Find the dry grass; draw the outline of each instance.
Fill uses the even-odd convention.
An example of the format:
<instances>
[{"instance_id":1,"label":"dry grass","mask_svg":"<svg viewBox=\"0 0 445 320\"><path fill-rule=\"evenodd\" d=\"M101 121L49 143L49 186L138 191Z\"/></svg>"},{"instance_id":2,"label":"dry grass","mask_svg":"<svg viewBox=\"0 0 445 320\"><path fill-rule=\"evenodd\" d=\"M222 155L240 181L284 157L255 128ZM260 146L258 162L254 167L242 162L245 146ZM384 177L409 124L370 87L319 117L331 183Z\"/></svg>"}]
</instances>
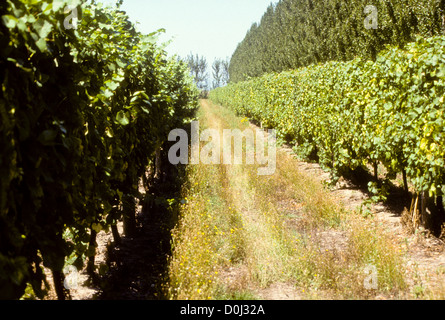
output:
<instances>
[{"instance_id":1,"label":"dry grass","mask_svg":"<svg viewBox=\"0 0 445 320\"><path fill-rule=\"evenodd\" d=\"M228 299L281 298L280 292L263 294L269 288L278 287L295 288L289 296L305 299L380 299L413 297L405 279L407 273L403 263L403 253L388 233L371 218L366 219L358 214L345 211L322 184L298 169L292 156L284 152L277 152L277 171L272 176L258 176L256 165L203 165L189 166L188 171L189 182L184 188L179 224L173 233L173 255L170 262L170 273L169 296L173 299ZM247 128L246 121L236 117L228 110L203 102L200 119L202 127L223 128ZM365 271L370 264L376 268L378 285L376 290L366 289L364 283L369 275Z\"/></svg>"}]
</instances>

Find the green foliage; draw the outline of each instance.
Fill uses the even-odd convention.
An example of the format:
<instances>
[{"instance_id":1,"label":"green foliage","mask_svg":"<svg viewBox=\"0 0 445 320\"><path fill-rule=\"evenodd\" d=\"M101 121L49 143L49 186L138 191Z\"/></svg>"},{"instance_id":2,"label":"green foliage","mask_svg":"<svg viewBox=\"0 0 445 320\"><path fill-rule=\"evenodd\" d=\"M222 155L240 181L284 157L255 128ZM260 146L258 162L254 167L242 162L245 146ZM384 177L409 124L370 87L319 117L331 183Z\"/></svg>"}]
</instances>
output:
<instances>
[{"instance_id":1,"label":"green foliage","mask_svg":"<svg viewBox=\"0 0 445 320\"><path fill-rule=\"evenodd\" d=\"M443 34L444 30L443 20L445 13L445 1L441 0L325 0L321 1L305 0L282 0L268 8L259 24L255 23L247 33L245 38L238 46L232 57L230 65L230 80L236 82L245 80L249 77L257 77L269 72L279 72L328 61L347 61L358 57L374 60L387 43L401 47L415 40L416 35L427 37ZM377 29L369 29L365 27L365 19L369 18L370 14L365 12L365 8L372 4L377 10Z\"/></svg>"},{"instance_id":2,"label":"green foliage","mask_svg":"<svg viewBox=\"0 0 445 320\"><path fill-rule=\"evenodd\" d=\"M38 297L44 297L42 265L61 273L67 257L77 257L76 262L82 266L84 258L95 254L94 248L87 245L93 230L100 230L114 224L123 214L121 204L127 212L131 207L122 203L124 198L138 196L137 181L146 171L156 151L166 140L169 131L193 116L197 98L197 90L189 76L186 65L166 58L166 54L153 40L154 34L146 36L136 32L125 12L79 1L40 1L9 0L0 2L0 79L1 83L0 100L0 257L0 298L15 299L22 296L29 282ZM64 29L64 21L68 14L63 9L69 4L77 7L80 15L78 29Z\"/></svg>"},{"instance_id":3,"label":"green foliage","mask_svg":"<svg viewBox=\"0 0 445 320\"><path fill-rule=\"evenodd\" d=\"M386 168L387 179L404 170L418 192L429 191L431 195L441 195L445 180L445 133L444 129L445 65L445 37L434 37L425 40L420 38L414 43L408 44L405 49L390 46L378 56L375 62L362 60L358 58L348 62L331 62L277 74L273 73L212 91L209 96L213 101L232 108L238 113L277 130L277 136L294 144L298 153L306 158L315 156L322 166L331 171L334 182L345 172L364 166L380 163ZM379 193L376 185L372 185L375 192Z\"/></svg>"}]
</instances>

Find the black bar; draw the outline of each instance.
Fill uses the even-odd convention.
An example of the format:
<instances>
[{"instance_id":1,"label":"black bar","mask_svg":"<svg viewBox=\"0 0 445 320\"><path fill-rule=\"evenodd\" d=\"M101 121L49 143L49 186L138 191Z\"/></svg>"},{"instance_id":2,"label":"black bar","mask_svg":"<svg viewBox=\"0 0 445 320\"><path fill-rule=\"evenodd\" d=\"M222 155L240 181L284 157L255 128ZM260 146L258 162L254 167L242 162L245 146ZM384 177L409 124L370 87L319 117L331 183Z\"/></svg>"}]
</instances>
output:
<instances>
[{"instance_id":1,"label":"black bar","mask_svg":"<svg viewBox=\"0 0 445 320\"><path fill-rule=\"evenodd\" d=\"M349 318L353 319L364 318L379 319L394 315L398 319L416 314L426 309L430 315L437 309L437 313L443 312L445 301L9 301L0 301L0 307L4 313L10 310L14 316L56 315L72 318L96 317L102 319L116 319L129 320L135 317L143 320L156 319L168 320L179 319L191 319L195 320L206 319L262 319L266 320L283 319L340 319Z\"/></svg>"}]
</instances>

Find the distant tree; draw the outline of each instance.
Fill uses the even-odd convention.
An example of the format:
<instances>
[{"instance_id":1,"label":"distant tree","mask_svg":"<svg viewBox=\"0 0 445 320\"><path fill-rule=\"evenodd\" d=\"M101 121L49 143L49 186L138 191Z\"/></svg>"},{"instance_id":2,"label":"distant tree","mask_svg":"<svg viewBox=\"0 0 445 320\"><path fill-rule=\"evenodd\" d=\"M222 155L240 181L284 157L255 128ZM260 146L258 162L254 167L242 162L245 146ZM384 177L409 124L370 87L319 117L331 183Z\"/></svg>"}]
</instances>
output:
<instances>
[{"instance_id":1,"label":"distant tree","mask_svg":"<svg viewBox=\"0 0 445 320\"><path fill-rule=\"evenodd\" d=\"M203 91L207 91L209 87L208 82L208 75L207 70L208 66L206 58L203 56L200 57L198 54L190 54L186 59L186 63L188 64L191 73L198 88Z\"/></svg>"},{"instance_id":2,"label":"distant tree","mask_svg":"<svg viewBox=\"0 0 445 320\"><path fill-rule=\"evenodd\" d=\"M212 66L213 85L213 89L223 86L223 60L221 59L215 59Z\"/></svg>"},{"instance_id":3,"label":"distant tree","mask_svg":"<svg viewBox=\"0 0 445 320\"><path fill-rule=\"evenodd\" d=\"M224 85L228 84L229 80L229 73L230 59L228 58L225 59L227 60L222 60L222 85Z\"/></svg>"},{"instance_id":4,"label":"distant tree","mask_svg":"<svg viewBox=\"0 0 445 320\"><path fill-rule=\"evenodd\" d=\"M229 81L229 71L230 59L228 58L224 59L220 58L216 59L215 59L212 65L212 79L213 77L212 87L213 89L227 85Z\"/></svg>"}]
</instances>

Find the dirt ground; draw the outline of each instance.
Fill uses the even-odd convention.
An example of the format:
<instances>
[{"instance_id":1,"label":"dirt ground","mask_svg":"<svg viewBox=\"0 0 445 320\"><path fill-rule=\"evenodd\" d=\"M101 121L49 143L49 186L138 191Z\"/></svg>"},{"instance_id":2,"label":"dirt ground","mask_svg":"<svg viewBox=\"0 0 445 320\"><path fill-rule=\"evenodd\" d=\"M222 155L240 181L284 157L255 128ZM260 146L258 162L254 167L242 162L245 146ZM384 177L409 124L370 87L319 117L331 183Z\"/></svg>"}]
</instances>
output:
<instances>
[{"instance_id":1,"label":"dirt ground","mask_svg":"<svg viewBox=\"0 0 445 320\"><path fill-rule=\"evenodd\" d=\"M157 257L157 248L166 256L168 244L162 243L163 236L158 233L157 228L162 228L162 224L154 223L141 213L139 217L140 228L138 235L135 239L124 239L121 245L116 247L111 254L107 250L107 246L112 240L111 233L100 232L98 236L98 253L96 259L96 266L106 265L111 269L103 278L105 285L100 287L88 285L88 278L85 269L78 274L78 285L71 290L71 296L73 300L112 299L162 299L162 266L167 260L167 256ZM419 293L427 294L436 298L444 299L443 294L445 290L445 244L443 240L431 236L421 228L413 233L406 229L402 223L403 210L409 203L389 206L382 203L369 204L366 210L376 218L395 239L406 254L406 264L410 273L415 276L407 279L418 286ZM368 198L366 191L361 189L345 179L340 179L336 186L331 188L331 192L344 206L348 210L358 210ZM276 283L268 288L257 291L256 295L262 299L269 300L296 300L300 298L299 293L292 284L282 283ZM340 231L323 231L315 235L321 245L328 249L335 249L340 250L347 243L347 236ZM321 169L318 164L295 160L301 170L322 181L329 181L329 174ZM239 283L244 274L243 270L227 270L226 277L229 287L231 282ZM300 210L293 203L287 202L283 204L283 209ZM292 149L282 145L281 150L291 154ZM48 298L54 300L55 294L51 293ZM122 234L121 223L119 229Z\"/></svg>"},{"instance_id":2,"label":"dirt ground","mask_svg":"<svg viewBox=\"0 0 445 320\"><path fill-rule=\"evenodd\" d=\"M367 210L382 224L387 232L393 236L406 253L406 263L410 272L415 275L416 280L408 278L409 281L416 281L423 284L421 289L419 286L419 290L427 291L435 297L443 299L443 295L445 288L445 243L443 239L436 238L421 228L412 233L402 224L403 212L411 203L402 202L391 205L386 205L383 203L378 203L368 204ZM369 197L366 192L350 182L342 178L335 187L331 188L331 193L343 204L345 208L352 211L358 210ZM329 181L329 173L325 172L318 164L299 161L299 165L303 171L310 172L312 176L317 177L322 181ZM338 232L326 235L328 238L327 242L334 243L342 243L344 235ZM291 152L291 148L285 147L286 152Z\"/></svg>"}]
</instances>

